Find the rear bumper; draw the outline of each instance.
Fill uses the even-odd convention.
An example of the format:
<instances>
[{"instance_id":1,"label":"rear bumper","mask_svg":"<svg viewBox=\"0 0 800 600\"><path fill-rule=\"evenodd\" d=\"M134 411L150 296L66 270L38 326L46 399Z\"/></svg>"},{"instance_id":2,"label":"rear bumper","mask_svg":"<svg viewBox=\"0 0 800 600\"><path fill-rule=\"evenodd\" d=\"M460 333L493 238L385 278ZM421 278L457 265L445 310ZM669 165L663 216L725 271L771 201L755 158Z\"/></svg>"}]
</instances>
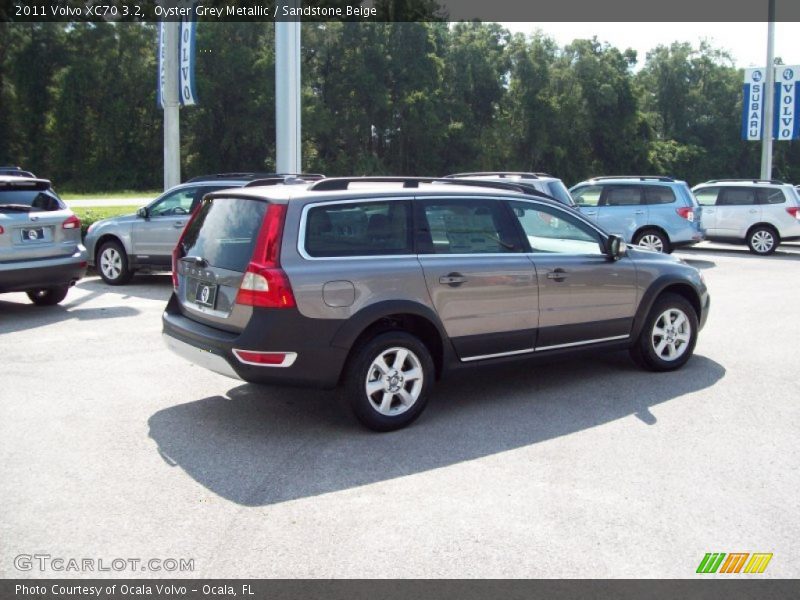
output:
<instances>
[{"instance_id":1,"label":"rear bumper","mask_svg":"<svg viewBox=\"0 0 800 600\"><path fill-rule=\"evenodd\" d=\"M56 287L72 285L85 276L87 268L87 259L86 250L80 245L77 251L71 256L5 263L0 263L0 292L18 292L50 287Z\"/></svg>"},{"instance_id":2,"label":"rear bumper","mask_svg":"<svg viewBox=\"0 0 800 600\"><path fill-rule=\"evenodd\" d=\"M337 385L348 351L329 344L343 321L323 319L310 319L301 315L296 309L256 309L245 330L240 333L233 333L214 328L190 319L181 313L179 303L173 293L162 316L163 338L168 348L191 363L232 378L255 383L331 388ZM282 365L257 365L237 357L233 350L244 351L286 353L294 355Z\"/></svg>"}]
</instances>

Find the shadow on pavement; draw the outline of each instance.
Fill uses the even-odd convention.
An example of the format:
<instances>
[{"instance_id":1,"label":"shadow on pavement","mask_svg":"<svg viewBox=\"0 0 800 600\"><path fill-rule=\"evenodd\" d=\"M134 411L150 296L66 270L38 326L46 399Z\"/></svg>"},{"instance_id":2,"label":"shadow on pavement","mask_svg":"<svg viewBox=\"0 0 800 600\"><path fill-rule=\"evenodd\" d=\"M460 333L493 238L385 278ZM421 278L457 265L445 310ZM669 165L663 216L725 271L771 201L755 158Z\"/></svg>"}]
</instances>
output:
<instances>
[{"instance_id":1,"label":"shadow on pavement","mask_svg":"<svg viewBox=\"0 0 800 600\"><path fill-rule=\"evenodd\" d=\"M71 299L72 290L61 304L53 306L37 306L30 302L25 303L0 301L0 334L33 329L68 320L97 320L136 316L141 313L138 309L126 306L117 306L86 308L81 308L82 304L98 296L102 292L97 292L77 298Z\"/></svg>"},{"instance_id":2,"label":"shadow on pavement","mask_svg":"<svg viewBox=\"0 0 800 600\"><path fill-rule=\"evenodd\" d=\"M156 300L162 300L166 303L172 291L172 285L171 274L168 272L155 274L136 274L128 284L120 286L111 286L105 283L100 277L93 274L77 283L76 287L94 293L101 293L116 296L123 300L132 297Z\"/></svg>"},{"instance_id":3,"label":"shadow on pavement","mask_svg":"<svg viewBox=\"0 0 800 600\"><path fill-rule=\"evenodd\" d=\"M704 356L696 356L678 373L647 373L635 367L624 352L544 365L521 365L476 369L465 375L455 375L437 385L427 409L416 423L402 431L375 435L358 425L331 392L246 385L229 390L227 397L214 396L167 408L152 415L149 420L150 434L165 462L181 469L212 492L242 506L262 506L342 490L430 470L546 441L632 415L638 417L629 426L658 426L650 407L714 385L725 375L725 368Z\"/></svg>"}]
</instances>

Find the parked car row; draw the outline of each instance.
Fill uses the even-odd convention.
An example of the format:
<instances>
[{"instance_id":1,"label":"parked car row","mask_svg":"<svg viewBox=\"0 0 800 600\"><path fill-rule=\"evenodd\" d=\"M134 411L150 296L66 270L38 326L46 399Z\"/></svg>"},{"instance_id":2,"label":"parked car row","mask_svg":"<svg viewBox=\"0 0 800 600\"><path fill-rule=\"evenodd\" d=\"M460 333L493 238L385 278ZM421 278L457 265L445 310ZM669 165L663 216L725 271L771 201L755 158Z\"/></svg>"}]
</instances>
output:
<instances>
[{"instance_id":1,"label":"parked car row","mask_svg":"<svg viewBox=\"0 0 800 600\"><path fill-rule=\"evenodd\" d=\"M172 270L173 290L162 318L164 340L170 349L191 362L227 376L249 382L341 388L356 417L367 427L384 432L408 425L422 413L434 381L450 373L476 365L545 358L587 350L628 349L635 362L654 372L678 369L690 359L711 303L701 272L668 254L672 249L708 238L746 239L755 253L768 254L783 239L797 235L799 197L794 187L774 181L712 181L690 190L686 183L662 176L597 177L567 189L560 180L543 173L477 172L435 178L413 177L326 178L319 174L234 173L200 177L169 190L135 214L94 223L81 246L79 224L45 180L13 174L0 177L0 253L0 266L5 272L28 259L52 267L47 285L28 273L16 286L40 304L58 302L91 261L109 285L125 284L138 268ZM745 219L728 235L726 222ZM745 207L740 217L721 208Z\"/></svg>"}]
</instances>

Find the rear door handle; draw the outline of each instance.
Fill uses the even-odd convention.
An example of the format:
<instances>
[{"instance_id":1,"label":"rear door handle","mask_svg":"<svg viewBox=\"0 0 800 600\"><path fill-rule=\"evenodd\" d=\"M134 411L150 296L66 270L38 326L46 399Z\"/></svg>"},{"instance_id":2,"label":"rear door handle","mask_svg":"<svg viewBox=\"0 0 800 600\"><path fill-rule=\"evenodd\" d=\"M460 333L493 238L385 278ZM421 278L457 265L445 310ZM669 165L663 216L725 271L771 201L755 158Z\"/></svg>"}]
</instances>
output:
<instances>
[{"instance_id":1,"label":"rear door handle","mask_svg":"<svg viewBox=\"0 0 800 600\"><path fill-rule=\"evenodd\" d=\"M589 215L593 215L597 214L597 212L596 210L593 210L589 211L582 211L584 214Z\"/></svg>"},{"instance_id":2,"label":"rear door handle","mask_svg":"<svg viewBox=\"0 0 800 600\"><path fill-rule=\"evenodd\" d=\"M459 273L455 272L449 274L445 276L441 276L439 279L440 284L448 285L452 287L457 287L466 282L468 279Z\"/></svg>"},{"instance_id":3,"label":"rear door handle","mask_svg":"<svg viewBox=\"0 0 800 600\"><path fill-rule=\"evenodd\" d=\"M178 221L180 222L175 222L173 225L173 227L177 228L181 228L183 227L185 223L182 221Z\"/></svg>"},{"instance_id":4,"label":"rear door handle","mask_svg":"<svg viewBox=\"0 0 800 600\"><path fill-rule=\"evenodd\" d=\"M567 277L568 273L564 270L560 268L557 268L552 271L547 273L546 278L552 280L561 281Z\"/></svg>"},{"instance_id":5,"label":"rear door handle","mask_svg":"<svg viewBox=\"0 0 800 600\"><path fill-rule=\"evenodd\" d=\"M758 212L757 209L750 209L749 212L753 214L757 213Z\"/></svg>"},{"instance_id":6,"label":"rear door handle","mask_svg":"<svg viewBox=\"0 0 800 600\"><path fill-rule=\"evenodd\" d=\"M636 215L640 215L645 214L645 211L641 210L634 211Z\"/></svg>"}]
</instances>

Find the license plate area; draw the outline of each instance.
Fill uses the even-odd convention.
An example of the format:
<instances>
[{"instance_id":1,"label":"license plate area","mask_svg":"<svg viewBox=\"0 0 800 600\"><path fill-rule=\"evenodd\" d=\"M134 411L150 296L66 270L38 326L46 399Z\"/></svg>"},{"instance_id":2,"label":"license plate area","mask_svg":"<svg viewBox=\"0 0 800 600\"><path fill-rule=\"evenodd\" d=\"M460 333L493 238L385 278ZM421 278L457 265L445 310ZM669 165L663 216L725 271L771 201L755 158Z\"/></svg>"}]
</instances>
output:
<instances>
[{"instance_id":1,"label":"license plate area","mask_svg":"<svg viewBox=\"0 0 800 600\"><path fill-rule=\"evenodd\" d=\"M33 243L45 241L44 229L40 227L38 228L25 228L21 230L21 236L22 242L27 243Z\"/></svg>"},{"instance_id":2,"label":"license plate area","mask_svg":"<svg viewBox=\"0 0 800 600\"><path fill-rule=\"evenodd\" d=\"M194 299L197 304L205 307L214 308L216 300L218 288L218 285L199 281L197 285Z\"/></svg>"}]
</instances>

